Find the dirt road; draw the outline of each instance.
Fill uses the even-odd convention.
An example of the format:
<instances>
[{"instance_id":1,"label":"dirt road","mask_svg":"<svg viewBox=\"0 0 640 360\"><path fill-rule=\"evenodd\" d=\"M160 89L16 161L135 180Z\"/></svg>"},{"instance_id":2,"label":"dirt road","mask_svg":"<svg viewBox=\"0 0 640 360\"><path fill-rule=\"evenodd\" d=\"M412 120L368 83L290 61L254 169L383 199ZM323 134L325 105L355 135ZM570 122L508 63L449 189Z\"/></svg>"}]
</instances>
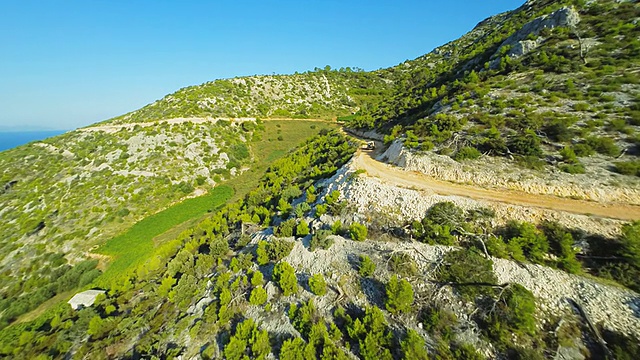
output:
<instances>
[{"instance_id":1,"label":"dirt road","mask_svg":"<svg viewBox=\"0 0 640 360\"><path fill-rule=\"evenodd\" d=\"M452 195L493 202L505 203L522 206L548 209L565 212L631 221L640 219L640 206L621 204L609 204L563 198L547 195L532 194L508 190L501 190L487 189L471 186L441 181L417 172L411 172L376 160L374 152L359 151L354 161L357 168L364 170L370 176L378 178L392 185L420 190L429 190L441 195Z\"/></svg>"}]
</instances>

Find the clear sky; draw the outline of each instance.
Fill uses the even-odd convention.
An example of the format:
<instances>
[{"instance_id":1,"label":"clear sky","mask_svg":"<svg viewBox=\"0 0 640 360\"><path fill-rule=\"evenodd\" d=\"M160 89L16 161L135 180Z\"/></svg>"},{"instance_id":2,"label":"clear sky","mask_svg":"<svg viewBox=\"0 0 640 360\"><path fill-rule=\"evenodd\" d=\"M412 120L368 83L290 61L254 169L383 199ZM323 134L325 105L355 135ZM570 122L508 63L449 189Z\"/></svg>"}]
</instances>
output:
<instances>
[{"instance_id":1,"label":"clear sky","mask_svg":"<svg viewBox=\"0 0 640 360\"><path fill-rule=\"evenodd\" d=\"M286 74L330 65L335 68L351 66L371 70L391 66L419 56L464 34L486 17L519 7L525 0L395 0L273 0L267 1L193 0L68 0L62 1L0 0L0 128L30 128L71 129L107 119L139 108L183 87L221 78L259 74Z\"/></svg>"}]
</instances>

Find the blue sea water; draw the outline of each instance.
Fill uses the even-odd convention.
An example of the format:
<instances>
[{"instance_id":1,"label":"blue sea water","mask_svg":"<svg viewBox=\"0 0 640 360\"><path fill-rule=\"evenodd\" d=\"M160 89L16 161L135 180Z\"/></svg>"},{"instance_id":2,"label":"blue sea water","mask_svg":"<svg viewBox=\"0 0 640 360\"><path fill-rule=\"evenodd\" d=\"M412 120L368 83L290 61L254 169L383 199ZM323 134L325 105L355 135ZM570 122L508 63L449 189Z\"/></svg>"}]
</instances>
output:
<instances>
[{"instance_id":1,"label":"blue sea water","mask_svg":"<svg viewBox=\"0 0 640 360\"><path fill-rule=\"evenodd\" d=\"M47 130L45 131L22 131L0 132L0 151L2 151L13 148L17 146L25 144L34 141L41 140L67 132L63 130Z\"/></svg>"}]
</instances>

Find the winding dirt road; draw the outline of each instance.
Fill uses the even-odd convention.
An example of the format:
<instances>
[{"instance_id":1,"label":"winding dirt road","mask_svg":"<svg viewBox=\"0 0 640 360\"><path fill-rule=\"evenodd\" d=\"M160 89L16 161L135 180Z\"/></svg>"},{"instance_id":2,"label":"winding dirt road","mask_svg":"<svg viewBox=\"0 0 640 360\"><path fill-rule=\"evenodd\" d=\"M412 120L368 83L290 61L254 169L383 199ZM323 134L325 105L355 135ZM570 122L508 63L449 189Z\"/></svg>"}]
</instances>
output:
<instances>
[{"instance_id":1,"label":"winding dirt road","mask_svg":"<svg viewBox=\"0 0 640 360\"><path fill-rule=\"evenodd\" d=\"M624 204L610 204L564 198L548 195L531 194L517 191L487 189L437 180L422 173L406 171L399 168L379 161L374 158L375 153L368 151L359 151L354 161L355 168L365 170L368 175L379 179L392 185L407 188L432 191L441 195L452 195L493 202L506 203L520 206L541 208L564 212L624 220L627 221L640 220L640 206Z\"/></svg>"}]
</instances>

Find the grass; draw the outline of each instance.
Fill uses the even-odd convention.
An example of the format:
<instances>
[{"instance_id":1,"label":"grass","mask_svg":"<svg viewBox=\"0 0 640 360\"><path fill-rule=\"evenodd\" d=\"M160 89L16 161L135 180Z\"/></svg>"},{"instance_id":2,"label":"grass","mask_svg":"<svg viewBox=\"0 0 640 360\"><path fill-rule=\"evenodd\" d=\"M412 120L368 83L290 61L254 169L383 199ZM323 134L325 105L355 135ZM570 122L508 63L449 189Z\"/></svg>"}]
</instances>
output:
<instances>
[{"instance_id":1,"label":"grass","mask_svg":"<svg viewBox=\"0 0 640 360\"><path fill-rule=\"evenodd\" d=\"M135 224L124 233L109 240L94 252L109 256L113 259L103 275L96 279L96 284L103 284L115 276L122 273L145 260L151 255L155 247L154 241L155 237L170 230L175 227L192 219L201 217L226 203L233 195L234 191L230 186L222 185L213 189L206 195L200 197L189 199L148 217Z\"/></svg>"},{"instance_id":2,"label":"grass","mask_svg":"<svg viewBox=\"0 0 640 360\"><path fill-rule=\"evenodd\" d=\"M305 140L316 135L323 129L336 129L339 125L334 122L323 122L300 119L298 120L267 120L263 121L265 129L260 140L251 142L250 148L254 161L248 166L251 168L233 179L230 183L232 183L235 191L234 200L242 198L245 194L256 186L268 167L272 162L281 158L298 146ZM283 140L277 140L281 136Z\"/></svg>"}]
</instances>

